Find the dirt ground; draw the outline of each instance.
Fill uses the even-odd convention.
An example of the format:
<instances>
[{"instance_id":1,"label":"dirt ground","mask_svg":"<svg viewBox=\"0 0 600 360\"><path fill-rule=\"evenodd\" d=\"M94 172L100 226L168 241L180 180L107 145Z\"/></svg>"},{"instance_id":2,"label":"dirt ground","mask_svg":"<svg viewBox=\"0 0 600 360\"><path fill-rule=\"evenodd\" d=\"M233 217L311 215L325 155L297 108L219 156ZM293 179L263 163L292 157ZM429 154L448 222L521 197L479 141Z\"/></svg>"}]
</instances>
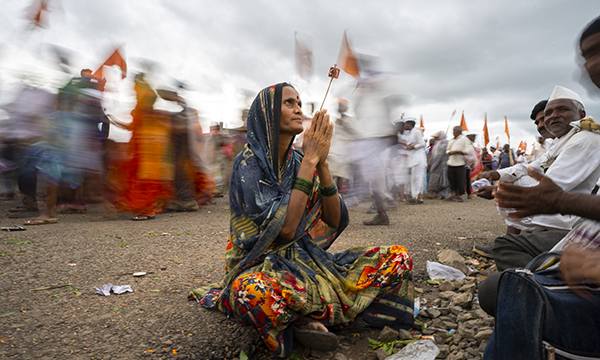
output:
<instances>
[{"instance_id":1,"label":"dirt ground","mask_svg":"<svg viewBox=\"0 0 600 360\"><path fill-rule=\"evenodd\" d=\"M25 232L0 232L0 356L18 359L134 359L147 358L234 359L242 348L253 359L271 359L260 338L250 330L227 319L220 313L206 310L186 298L190 289L220 280L224 273L224 252L229 230L228 199L218 198L216 205L207 206L194 213L164 213L149 221L135 222L124 216L116 220L95 222L100 213L93 207L85 214L60 215L58 224L27 227ZM355 246L400 244L408 249L414 260L416 285L422 287L427 279L426 260L437 261L438 250L449 248L471 257L473 244L491 244L494 238L505 231L504 224L491 201L475 198L462 203L428 200L422 205L399 204L398 209L389 212L391 226L368 227L361 224L372 216L365 213L370 204L364 203L350 210L351 223L329 251L336 252ZM377 329L362 328L356 333L343 338L341 350L350 359L372 359L367 337L376 337ZM105 284L130 285L134 292L104 297L94 293L94 288ZM26 219L10 219L6 215L9 208L18 204L18 200L0 202L0 226L21 225ZM299 345L294 352L300 358L308 359ZM132 277L133 272L147 272L144 277ZM49 289L40 289L51 286L62 286Z\"/></svg>"}]
</instances>

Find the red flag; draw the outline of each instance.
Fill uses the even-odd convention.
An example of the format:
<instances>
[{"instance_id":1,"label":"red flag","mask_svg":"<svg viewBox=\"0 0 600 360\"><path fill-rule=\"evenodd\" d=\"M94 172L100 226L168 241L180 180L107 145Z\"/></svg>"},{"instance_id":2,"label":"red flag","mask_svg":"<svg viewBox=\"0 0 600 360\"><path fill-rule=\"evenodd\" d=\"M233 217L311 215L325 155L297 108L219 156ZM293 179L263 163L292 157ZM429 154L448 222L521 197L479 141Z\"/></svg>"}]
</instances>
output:
<instances>
[{"instance_id":1,"label":"red flag","mask_svg":"<svg viewBox=\"0 0 600 360\"><path fill-rule=\"evenodd\" d=\"M358 62L353 53L350 47L345 30L343 37L338 57L338 64L341 69L350 75L358 78L360 77L359 70Z\"/></svg>"},{"instance_id":2,"label":"red flag","mask_svg":"<svg viewBox=\"0 0 600 360\"><path fill-rule=\"evenodd\" d=\"M510 136L508 126L507 118L505 115L505 132L508 138L509 144L510 142Z\"/></svg>"},{"instance_id":3,"label":"red flag","mask_svg":"<svg viewBox=\"0 0 600 360\"><path fill-rule=\"evenodd\" d=\"M466 124L464 115L464 111L463 110L461 118L461 122L460 125L463 130L464 131L468 131L467 125Z\"/></svg>"},{"instance_id":4,"label":"red flag","mask_svg":"<svg viewBox=\"0 0 600 360\"><path fill-rule=\"evenodd\" d=\"M121 69L122 73L122 80L126 77L127 70L127 66L125 60L121 55L118 48L92 75L99 78L103 78L102 70L104 66L112 66L116 65Z\"/></svg>"},{"instance_id":5,"label":"red flag","mask_svg":"<svg viewBox=\"0 0 600 360\"><path fill-rule=\"evenodd\" d=\"M489 138L489 136L487 124L487 113L485 113L484 118L483 137L484 135L484 146L488 147L487 146L490 141Z\"/></svg>"},{"instance_id":6,"label":"red flag","mask_svg":"<svg viewBox=\"0 0 600 360\"><path fill-rule=\"evenodd\" d=\"M300 77L306 80L310 79L313 73L313 63L314 65L313 53L310 46L307 42L303 41L299 41L297 37L297 33L295 33L295 49L296 63L297 71Z\"/></svg>"},{"instance_id":7,"label":"red flag","mask_svg":"<svg viewBox=\"0 0 600 360\"><path fill-rule=\"evenodd\" d=\"M423 118L422 114L420 117L420 123L419 127L422 129L424 129Z\"/></svg>"}]
</instances>

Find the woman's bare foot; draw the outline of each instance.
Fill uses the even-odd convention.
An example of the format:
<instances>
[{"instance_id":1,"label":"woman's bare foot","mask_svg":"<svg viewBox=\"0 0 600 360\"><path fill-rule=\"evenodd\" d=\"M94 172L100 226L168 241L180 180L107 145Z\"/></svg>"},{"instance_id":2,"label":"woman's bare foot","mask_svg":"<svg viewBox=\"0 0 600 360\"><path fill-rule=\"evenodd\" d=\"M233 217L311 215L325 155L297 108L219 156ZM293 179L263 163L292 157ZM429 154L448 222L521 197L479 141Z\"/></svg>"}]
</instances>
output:
<instances>
[{"instance_id":1,"label":"woman's bare foot","mask_svg":"<svg viewBox=\"0 0 600 360\"><path fill-rule=\"evenodd\" d=\"M309 330L313 330L325 332L329 332L329 331L324 325L324 324L318 321L313 320L296 326L299 328Z\"/></svg>"}]
</instances>

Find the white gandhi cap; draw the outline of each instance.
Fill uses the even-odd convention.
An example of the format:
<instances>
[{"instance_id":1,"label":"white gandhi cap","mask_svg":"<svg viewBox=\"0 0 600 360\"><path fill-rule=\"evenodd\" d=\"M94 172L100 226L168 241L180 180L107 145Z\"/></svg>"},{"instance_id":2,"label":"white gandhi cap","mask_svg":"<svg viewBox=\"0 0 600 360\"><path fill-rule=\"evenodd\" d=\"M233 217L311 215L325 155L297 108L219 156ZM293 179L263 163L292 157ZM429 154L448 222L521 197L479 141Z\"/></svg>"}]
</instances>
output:
<instances>
[{"instance_id":1,"label":"white gandhi cap","mask_svg":"<svg viewBox=\"0 0 600 360\"><path fill-rule=\"evenodd\" d=\"M578 94L571 90L561 86L556 85L548 101L550 102L554 100L561 99L568 99L577 101L581 104L583 105L583 102L581 98Z\"/></svg>"}]
</instances>

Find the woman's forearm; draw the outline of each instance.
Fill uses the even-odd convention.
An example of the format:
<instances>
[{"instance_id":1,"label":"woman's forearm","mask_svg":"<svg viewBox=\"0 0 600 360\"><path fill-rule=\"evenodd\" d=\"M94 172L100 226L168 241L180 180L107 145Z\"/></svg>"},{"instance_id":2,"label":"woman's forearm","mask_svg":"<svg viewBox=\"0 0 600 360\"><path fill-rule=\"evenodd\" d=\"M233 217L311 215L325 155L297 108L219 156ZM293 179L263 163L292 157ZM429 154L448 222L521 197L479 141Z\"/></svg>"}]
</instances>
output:
<instances>
[{"instance_id":1,"label":"woman's forearm","mask_svg":"<svg viewBox=\"0 0 600 360\"><path fill-rule=\"evenodd\" d=\"M283 227L279 235L280 236L286 239L293 239L308 201L308 195L300 190L292 189L289 202L286 216ZM315 160L308 159L305 157L302 161L297 177L304 179L312 183L316 166Z\"/></svg>"},{"instance_id":2,"label":"woman's forearm","mask_svg":"<svg viewBox=\"0 0 600 360\"><path fill-rule=\"evenodd\" d=\"M322 205L323 209L322 214L322 220L328 225L333 228L338 228L341 217L341 210L340 197L338 194L331 196L324 196L322 194ZM323 161L317 165L317 172L321 183L321 187L325 188L334 184L334 182L329 169L329 165L327 161Z\"/></svg>"}]
</instances>

